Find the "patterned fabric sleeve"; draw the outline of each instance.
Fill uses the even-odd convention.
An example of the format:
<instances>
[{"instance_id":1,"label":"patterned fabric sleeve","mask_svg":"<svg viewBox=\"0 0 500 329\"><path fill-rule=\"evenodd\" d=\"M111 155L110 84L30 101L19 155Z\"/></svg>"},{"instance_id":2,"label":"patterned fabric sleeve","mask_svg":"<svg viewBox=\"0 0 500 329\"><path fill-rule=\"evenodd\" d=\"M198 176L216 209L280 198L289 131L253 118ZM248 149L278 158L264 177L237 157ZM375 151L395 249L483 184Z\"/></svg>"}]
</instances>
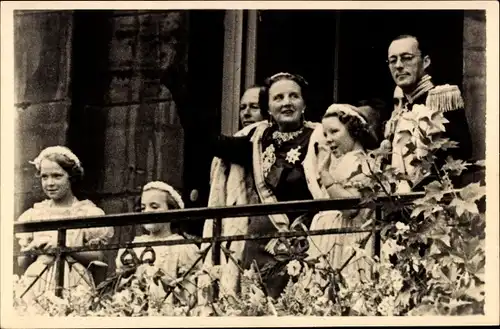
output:
<instances>
[{"instance_id":1,"label":"patterned fabric sleeve","mask_svg":"<svg viewBox=\"0 0 500 329\"><path fill-rule=\"evenodd\" d=\"M84 231L85 242L88 243L91 241L95 241L104 244L108 243L114 234L114 227L94 227L92 228L85 228ZM105 215L104 211L97 207L89 207L87 211L86 216L100 216Z\"/></svg>"},{"instance_id":2,"label":"patterned fabric sleeve","mask_svg":"<svg viewBox=\"0 0 500 329\"><path fill-rule=\"evenodd\" d=\"M15 235L21 248L24 248L29 245L29 244L33 239L33 233L31 232L25 232L21 233L16 233ZM32 220L32 215L33 209L31 208L27 210L18 218L17 222L28 222Z\"/></svg>"}]
</instances>

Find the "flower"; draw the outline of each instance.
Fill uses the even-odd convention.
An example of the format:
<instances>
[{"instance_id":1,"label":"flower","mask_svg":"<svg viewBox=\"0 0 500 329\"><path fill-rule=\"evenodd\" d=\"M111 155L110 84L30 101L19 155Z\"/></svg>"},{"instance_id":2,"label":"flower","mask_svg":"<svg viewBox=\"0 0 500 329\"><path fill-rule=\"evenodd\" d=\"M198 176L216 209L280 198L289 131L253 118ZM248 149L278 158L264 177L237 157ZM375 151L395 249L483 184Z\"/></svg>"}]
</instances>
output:
<instances>
[{"instance_id":1,"label":"flower","mask_svg":"<svg viewBox=\"0 0 500 329\"><path fill-rule=\"evenodd\" d=\"M387 256L398 253L398 252L403 250L406 248L403 246L401 246L396 243L396 240L390 238L386 240L381 248L384 254L384 256Z\"/></svg>"},{"instance_id":2,"label":"flower","mask_svg":"<svg viewBox=\"0 0 500 329\"><path fill-rule=\"evenodd\" d=\"M324 306L328 305L329 301L329 299L325 296L326 294L318 298L317 299L315 303L316 306Z\"/></svg>"},{"instance_id":3,"label":"flower","mask_svg":"<svg viewBox=\"0 0 500 329\"><path fill-rule=\"evenodd\" d=\"M398 233L402 234L408 231L411 228L407 225L403 224L403 223L398 221L395 226L396 226L396 227L398 231Z\"/></svg>"},{"instance_id":4,"label":"flower","mask_svg":"<svg viewBox=\"0 0 500 329\"><path fill-rule=\"evenodd\" d=\"M393 283L394 290L397 292L401 291L402 287L403 287L403 283L402 279L400 280L394 280Z\"/></svg>"},{"instance_id":5,"label":"flower","mask_svg":"<svg viewBox=\"0 0 500 329\"><path fill-rule=\"evenodd\" d=\"M400 271L396 269L392 269L390 272L390 280L392 281L392 285L394 290L396 293L400 291L402 289L403 285L403 278Z\"/></svg>"},{"instance_id":6,"label":"flower","mask_svg":"<svg viewBox=\"0 0 500 329\"><path fill-rule=\"evenodd\" d=\"M318 284L314 284L312 288L309 290L309 294L313 297L318 297L322 295L323 293Z\"/></svg>"},{"instance_id":7,"label":"flower","mask_svg":"<svg viewBox=\"0 0 500 329\"><path fill-rule=\"evenodd\" d=\"M345 299L349 294L351 291L351 290L343 286L340 286L338 293L338 295L341 299Z\"/></svg>"},{"instance_id":8,"label":"flower","mask_svg":"<svg viewBox=\"0 0 500 329\"><path fill-rule=\"evenodd\" d=\"M202 270L203 271L208 274L212 281L213 280L220 279L222 274L222 267L221 265L209 266L205 264L204 263Z\"/></svg>"},{"instance_id":9,"label":"flower","mask_svg":"<svg viewBox=\"0 0 500 329\"><path fill-rule=\"evenodd\" d=\"M251 285L251 289L249 293L249 300L251 304L257 306L262 304L265 299L265 295L261 289L254 285Z\"/></svg>"},{"instance_id":10,"label":"flower","mask_svg":"<svg viewBox=\"0 0 500 329\"><path fill-rule=\"evenodd\" d=\"M378 305L377 310L380 314L386 316L390 316L394 315L395 301L394 297L392 296L387 296L382 299L382 300L380 304Z\"/></svg>"},{"instance_id":11,"label":"flower","mask_svg":"<svg viewBox=\"0 0 500 329\"><path fill-rule=\"evenodd\" d=\"M300 262L296 260L291 260L287 265L287 271L290 276L295 277L299 275L300 274L301 266Z\"/></svg>"},{"instance_id":12,"label":"flower","mask_svg":"<svg viewBox=\"0 0 500 329\"><path fill-rule=\"evenodd\" d=\"M316 269L321 270L323 270L329 268L329 265L326 260L326 257L321 257L318 259L318 263L317 263L314 265Z\"/></svg>"},{"instance_id":13,"label":"flower","mask_svg":"<svg viewBox=\"0 0 500 329\"><path fill-rule=\"evenodd\" d=\"M319 284L319 286L323 288L327 286L329 282L326 278L325 280L323 273L322 273L319 271L315 271L314 274L313 279L315 283Z\"/></svg>"},{"instance_id":14,"label":"flower","mask_svg":"<svg viewBox=\"0 0 500 329\"><path fill-rule=\"evenodd\" d=\"M244 270L243 275L243 277L248 279L253 280L257 278L257 274L253 267L249 268L251 269Z\"/></svg>"},{"instance_id":15,"label":"flower","mask_svg":"<svg viewBox=\"0 0 500 329\"><path fill-rule=\"evenodd\" d=\"M380 149L390 150L392 147L391 143L388 139L384 139L381 143L380 145Z\"/></svg>"}]
</instances>

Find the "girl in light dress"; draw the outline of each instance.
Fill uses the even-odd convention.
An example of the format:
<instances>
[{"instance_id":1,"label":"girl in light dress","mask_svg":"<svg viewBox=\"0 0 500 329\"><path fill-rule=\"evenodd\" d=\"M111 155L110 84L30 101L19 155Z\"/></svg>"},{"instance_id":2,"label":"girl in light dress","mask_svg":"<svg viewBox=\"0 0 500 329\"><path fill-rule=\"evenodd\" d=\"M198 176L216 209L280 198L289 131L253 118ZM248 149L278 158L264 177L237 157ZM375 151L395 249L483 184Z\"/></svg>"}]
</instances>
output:
<instances>
[{"instance_id":1,"label":"girl in light dress","mask_svg":"<svg viewBox=\"0 0 500 329\"><path fill-rule=\"evenodd\" d=\"M102 216L105 212L89 200L78 200L73 193L73 185L82 179L84 171L79 159L71 150L62 146L53 146L45 149L30 163L34 164L41 181L42 188L48 199L41 202L36 203L19 217L18 221L21 222L91 216ZM55 256L42 254L37 257L21 256L17 259L19 266L25 270L23 277L28 285L35 280L37 280L29 292L33 298L49 290L54 291L56 285ZM102 251L74 252L66 256L64 263L64 288L71 289L79 285L90 289L94 287L94 282L92 274L88 269L91 262L97 260L103 261L104 256ZM111 227L103 227L99 228L67 229L66 246L71 247L106 244L113 235L115 230ZM57 246L57 231L38 231L40 232L20 233L15 234L22 251L37 250L48 250Z\"/></svg>"},{"instance_id":2,"label":"girl in light dress","mask_svg":"<svg viewBox=\"0 0 500 329\"><path fill-rule=\"evenodd\" d=\"M148 280L150 297L157 301L163 301L166 293L160 282L151 279L159 269L163 275L162 280L167 283L180 278L187 272L196 261L199 255L197 246L193 244L183 244L181 245L169 245L135 248L131 251L126 249L119 249L116 260L116 267L118 272L125 268L135 254L140 263L135 272L138 277L144 274L152 280ZM170 209L184 209L184 204L180 195L172 186L160 181L153 181L143 187L141 198L141 212L164 212ZM143 224L149 234L135 237L133 243L147 242L165 240L184 240L183 236L172 232L170 223ZM177 287L164 302L166 304L183 303L187 305L192 305L196 302L195 293L197 288L193 275L189 274L179 283L182 288ZM191 273L195 273L200 267L196 266Z\"/></svg>"},{"instance_id":3,"label":"girl in light dress","mask_svg":"<svg viewBox=\"0 0 500 329\"><path fill-rule=\"evenodd\" d=\"M377 147L377 138L374 128L375 124L370 122L373 110L370 106L357 107L347 104L333 104L327 110L322 120L324 139L318 150L319 178L325 198L340 199L338 198L361 197L359 189L367 180L370 173L370 166L375 166L365 158L365 150ZM345 277L361 277L370 273L370 262L369 257L373 256L374 238L370 237L367 243L363 246L358 244L369 237L369 233L355 233L311 236L309 240L310 244L308 253L310 258L326 257L326 262L330 264L334 269L339 270L346 264L341 273ZM311 223L310 230L316 230L351 227L360 227L365 223L373 219L373 212L368 209L358 209L360 210L326 211L317 214ZM357 250L356 256L349 260L354 250Z\"/></svg>"}]
</instances>

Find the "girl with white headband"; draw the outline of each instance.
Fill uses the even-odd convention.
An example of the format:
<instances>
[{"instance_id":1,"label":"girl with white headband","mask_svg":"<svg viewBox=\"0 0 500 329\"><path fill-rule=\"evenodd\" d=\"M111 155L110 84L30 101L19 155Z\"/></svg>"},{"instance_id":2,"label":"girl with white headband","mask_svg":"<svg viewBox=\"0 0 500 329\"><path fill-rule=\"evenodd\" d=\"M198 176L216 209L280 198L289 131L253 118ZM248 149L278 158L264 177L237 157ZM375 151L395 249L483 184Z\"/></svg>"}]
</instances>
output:
<instances>
[{"instance_id":1,"label":"girl with white headband","mask_svg":"<svg viewBox=\"0 0 500 329\"><path fill-rule=\"evenodd\" d=\"M89 200L79 200L74 196L73 185L82 179L84 171L79 159L71 150L62 146L53 146L45 149L31 162L36 168L38 177L40 177L42 188L48 199L34 204L34 206L23 213L18 220L22 222L41 220L104 215L104 211ZM48 290L54 291L56 282L56 276L54 263L55 257L50 255L41 255L37 257L23 256L18 257L19 266L23 269L27 269L22 277L31 282L40 276L30 291L35 297ZM104 256L102 251L90 251L86 252L71 253L65 257L64 288L70 289L80 285L89 288L94 286L93 276L88 269L91 262L95 260L103 260ZM71 229L67 231L66 242L67 247L76 247L90 245L106 244L114 233L113 227ZM37 250L48 250L57 246L57 231L42 231L30 233L16 233L22 251Z\"/></svg>"},{"instance_id":2,"label":"girl with white headband","mask_svg":"<svg viewBox=\"0 0 500 329\"><path fill-rule=\"evenodd\" d=\"M324 192L324 197L336 199L362 196L356 187L348 187L347 183L357 182L362 184L369 172L368 164L364 159L365 150L376 148L378 143L377 136L374 129L375 123L369 121L377 117L371 114L375 110L369 106L357 107L347 104L333 104L327 110L322 120L323 131L325 139L318 151L318 162L319 182ZM368 233L349 233L351 234L319 235L310 237L309 258L315 258L324 255L329 263L337 270L350 258L354 245L367 238ZM310 229L315 230L351 227L359 227L371 218L371 212L365 208L361 210L329 211L321 212L313 219ZM362 270L369 271L367 260L358 254L349 263L343 271L342 275L351 277ZM373 238L371 238L364 248L366 253L373 254ZM361 164L361 173L355 174Z\"/></svg>"},{"instance_id":3,"label":"girl with white headband","mask_svg":"<svg viewBox=\"0 0 500 329\"><path fill-rule=\"evenodd\" d=\"M116 260L116 268L118 273L133 263L135 258L137 268L135 274L139 277L145 275L148 280L151 302L162 302L166 293L161 283L153 280L154 275L161 269L162 279L166 284L179 278L194 264L198 257L198 248L193 244L183 244L181 245L169 245L134 248L133 250L119 249ZM154 181L146 184L142 189L141 202L141 212L163 212L174 209L184 209L184 203L178 192L171 186L161 181ZM133 243L167 240L184 240L183 236L172 232L170 223L152 223L142 225L148 234L135 237ZM164 303L169 305L179 303L193 305L196 301L196 289L195 280L192 275L188 275L180 284L181 288L177 287ZM197 266L192 273L196 272Z\"/></svg>"}]
</instances>

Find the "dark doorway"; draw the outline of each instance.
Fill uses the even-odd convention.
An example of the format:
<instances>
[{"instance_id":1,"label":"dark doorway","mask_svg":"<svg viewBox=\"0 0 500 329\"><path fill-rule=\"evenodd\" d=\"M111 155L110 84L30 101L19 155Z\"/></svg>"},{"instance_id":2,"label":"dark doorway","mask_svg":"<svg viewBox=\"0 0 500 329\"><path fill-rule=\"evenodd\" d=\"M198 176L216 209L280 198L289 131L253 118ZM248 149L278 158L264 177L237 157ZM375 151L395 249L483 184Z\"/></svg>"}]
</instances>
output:
<instances>
[{"instance_id":1,"label":"dark doorway","mask_svg":"<svg viewBox=\"0 0 500 329\"><path fill-rule=\"evenodd\" d=\"M307 120L317 121L333 101L335 33L335 11L291 10L264 10L259 12L259 20L257 42L256 80L259 84L267 77L280 72L288 72L302 75L309 83L311 94L308 100L306 116Z\"/></svg>"},{"instance_id":2,"label":"dark doorway","mask_svg":"<svg viewBox=\"0 0 500 329\"><path fill-rule=\"evenodd\" d=\"M427 41L431 49L432 66L430 72L436 84L448 83L462 85L462 49L463 11L455 10L379 10L343 10L339 11L327 10L264 10L259 12L259 18L257 56L257 82L262 82L266 77L282 71L295 72L302 75L309 81L312 93L309 102L307 120L319 120L326 109L333 101L334 80L335 44L338 43L338 73L338 102L351 103L370 98L378 98L387 103L387 110L382 115L382 120L388 115L391 108L394 85L386 63L388 45L393 38L401 34L416 34ZM340 17L338 34L340 40L335 40L336 17Z\"/></svg>"},{"instance_id":3,"label":"dark doorway","mask_svg":"<svg viewBox=\"0 0 500 329\"><path fill-rule=\"evenodd\" d=\"M340 18L339 63L339 102L353 102L368 98L380 98L387 103L387 111L381 116L386 119L391 110L394 85L386 63L388 46L393 38L403 34L415 34L427 43L431 51L431 65L430 72L436 84L448 83L462 85L462 73L463 11L441 10L393 10L387 11L349 10L341 11Z\"/></svg>"},{"instance_id":4,"label":"dark doorway","mask_svg":"<svg viewBox=\"0 0 500 329\"><path fill-rule=\"evenodd\" d=\"M189 37L187 91L187 98L182 110L183 126L185 134L184 174L184 198L187 207L206 207L208 199L210 166L213 156L207 148L207 137L220 133L222 84L224 40L224 22L225 10L191 10L189 14ZM188 233L201 235L204 221L202 220L197 223L189 222L184 228ZM191 200L190 198L192 190L198 191L198 198Z\"/></svg>"}]
</instances>

